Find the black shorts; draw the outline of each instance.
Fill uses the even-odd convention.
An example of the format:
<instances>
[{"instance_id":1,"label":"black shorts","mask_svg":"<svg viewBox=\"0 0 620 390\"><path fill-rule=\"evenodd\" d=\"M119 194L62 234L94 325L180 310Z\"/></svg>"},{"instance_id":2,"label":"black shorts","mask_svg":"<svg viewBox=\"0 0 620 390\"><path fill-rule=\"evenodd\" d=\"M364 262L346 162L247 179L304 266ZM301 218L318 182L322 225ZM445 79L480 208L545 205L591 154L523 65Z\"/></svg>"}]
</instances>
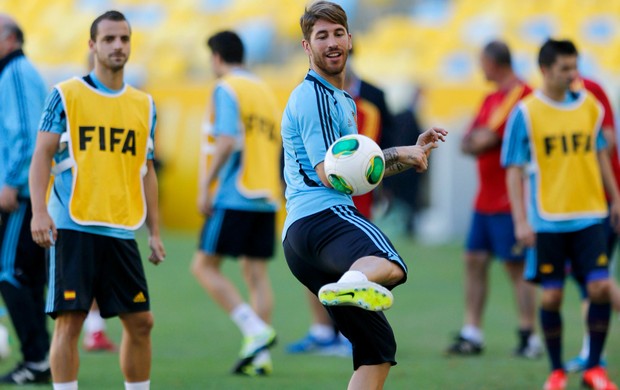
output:
<instances>
[{"instance_id":1,"label":"black shorts","mask_svg":"<svg viewBox=\"0 0 620 390\"><path fill-rule=\"evenodd\" d=\"M407 273L407 267L389 240L378 228L359 213L354 207L344 206L336 206L331 208L298 220L289 227L283 244L285 256L290 269L297 279L316 295L324 284L335 282L346 272L355 261L364 256L376 256L388 259L399 265ZM340 330L353 343L353 356L354 370L363 365L375 365L387 362L395 364L396 343L392 329L383 313L363 310L358 308L342 306L331 306L326 308ZM405 276L398 284L406 282Z\"/></svg>"},{"instance_id":2,"label":"black shorts","mask_svg":"<svg viewBox=\"0 0 620 390\"><path fill-rule=\"evenodd\" d=\"M136 242L132 239L122 239L71 230L59 229L56 244L50 250L48 269L49 279L49 287L46 311L54 319L59 312L70 311L89 311L94 298L96 298L102 318L108 318L119 314L146 311L150 309L148 289L141 258Z\"/></svg>"},{"instance_id":3,"label":"black shorts","mask_svg":"<svg viewBox=\"0 0 620 390\"><path fill-rule=\"evenodd\" d=\"M244 256L267 260L273 257L275 242L275 212L269 212L247 211L227 209L214 209L212 214L204 223L200 236L199 249L208 254L215 254L235 257Z\"/></svg>"},{"instance_id":4,"label":"black shorts","mask_svg":"<svg viewBox=\"0 0 620 390\"><path fill-rule=\"evenodd\" d=\"M43 286L45 282L45 250L34 242L30 230L30 221L32 217L30 200L20 200L18 208L10 213L0 212L0 282L8 282L19 288L23 286Z\"/></svg>"},{"instance_id":5,"label":"black shorts","mask_svg":"<svg viewBox=\"0 0 620 390\"><path fill-rule=\"evenodd\" d=\"M536 274L531 280L539 283L546 288L561 288L568 271L572 271L573 275L579 282L584 284L593 281L607 278L609 276L606 240L602 224L596 224L574 232L552 233L536 233Z\"/></svg>"}]
</instances>

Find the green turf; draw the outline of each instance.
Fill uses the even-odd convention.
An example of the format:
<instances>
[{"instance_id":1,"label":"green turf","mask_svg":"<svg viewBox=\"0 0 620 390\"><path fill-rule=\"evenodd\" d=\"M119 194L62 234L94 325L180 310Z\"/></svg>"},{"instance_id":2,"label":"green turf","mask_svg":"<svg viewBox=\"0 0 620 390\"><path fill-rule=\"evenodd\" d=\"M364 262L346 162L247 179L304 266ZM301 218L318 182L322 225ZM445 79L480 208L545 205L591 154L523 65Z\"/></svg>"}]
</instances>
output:
<instances>
[{"instance_id":1,"label":"green turf","mask_svg":"<svg viewBox=\"0 0 620 390\"><path fill-rule=\"evenodd\" d=\"M225 314L203 292L189 272L189 264L195 245L195 235L167 232L164 239L168 253L165 263L157 267L146 263L154 315L152 389L345 389L353 366L348 358L286 355L283 345L303 335L307 329L309 316L302 287L291 275L281 254L271 265L270 271L275 292L274 326L278 332L279 343L273 351L275 373L267 378L236 377L229 374L240 346L240 333ZM460 245L428 246L394 235L394 243L410 266L409 282L395 290L395 305L386 313L392 324L398 341L397 365L392 369L386 385L386 389L541 389L548 369L546 359L526 361L511 357L510 353L516 342L516 330L514 306L507 279L498 263L493 265L491 293L485 317L486 350L483 356L475 358L446 358L442 354L452 335L460 326L462 315L462 269ZM80 389L121 389L122 381L116 354L81 353ZM581 337L581 323L576 292L570 285L564 307L565 338L565 357L571 357L579 348ZM611 376L620 382L618 320L615 316L607 350ZM114 340L120 339L120 328L117 319L108 320L109 332ZM235 262L227 262L224 271L239 283L239 273ZM20 356L15 350L10 359L0 363L0 369L9 370ZM579 389L580 377L571 373L569 389ZM144 247L145 239L141 235L138 242Z\"/></svg>"}]
</instances>

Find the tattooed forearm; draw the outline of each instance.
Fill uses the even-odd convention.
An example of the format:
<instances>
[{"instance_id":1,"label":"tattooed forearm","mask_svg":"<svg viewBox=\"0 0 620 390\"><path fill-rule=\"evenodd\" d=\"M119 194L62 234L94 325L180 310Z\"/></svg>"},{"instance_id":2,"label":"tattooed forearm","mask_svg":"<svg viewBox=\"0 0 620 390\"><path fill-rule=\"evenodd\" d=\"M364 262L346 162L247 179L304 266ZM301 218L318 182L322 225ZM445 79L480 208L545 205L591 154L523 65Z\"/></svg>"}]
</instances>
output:
<instances>
[{"instance_id":1,"label":"tattooed forearm","mask_svg":"<svg viewBox=\"0 0 620 390\"><path fill-rule=\"evenodd\" d=\"M390 176L411 168L411 166L404 164L399 161L399 154L395 147L383 150L385 162L385 172L384 176Z\"/></svg>"}]
</instances>

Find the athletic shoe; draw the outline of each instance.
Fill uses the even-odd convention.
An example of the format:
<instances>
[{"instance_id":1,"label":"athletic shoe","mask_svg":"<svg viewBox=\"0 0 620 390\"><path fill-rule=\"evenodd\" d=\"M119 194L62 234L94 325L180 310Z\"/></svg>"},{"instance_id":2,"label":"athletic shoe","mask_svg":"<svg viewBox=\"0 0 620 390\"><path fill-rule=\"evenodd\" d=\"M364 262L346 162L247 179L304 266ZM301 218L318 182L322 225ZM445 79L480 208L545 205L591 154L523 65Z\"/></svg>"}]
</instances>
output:
<instances>
[{"instance_id":1,"label":"athletic shoe","mask_svg":"<svg viewBox=\"0 0 620 390\"><path fill-rule=\"evenodd\" d=\"M587 357L583 357L579 355L568 361L565 365L566 372L579 372L585 370L587 363ZM599 365L602 367L606 367L606 360L601 357Z\"/></svg>"},{"instance_id":2,"label":"athletic shoe","mask_svg":"<svg viewBox=\"0 0 620 390\"><path fill-rule=\"evenodd\" d=\"M286 348L286 352L292 354L302 354L306 353L327 356L333 356L350 357L352 353L352 347L350 342L346 338L336 335L332 338L328 340L321 340L308 333L305 337L295 342L288 344Z\"/></svg>"},{"instance_id":3,"label":"athletic shoe","mask_svg":"<svg viewBox=\"0 0 620 390\"><path fill-rule=\"evenodd\" d=\"M0 383L7 384L23 385L26 384L47 384L51 382L51 372L49 367L43 370L38 370L28 366L23 362L17 365L15 369L1 377L0 378Z\"/></svg>"},{"instance_id":4,"label":"athletic shoe","mask_svg":"<svg viewBox=\"0 0 620 390\"><path fill-rule=\"evenodd\" d=\"M248 336L244 338L242 347L238 357L242 358L246 358L250 357L253 358L260 351L264 349L272 347L276 342L276 334L275 330L271 326L267 326L263 332L257 334L252 336Z\"/></svg>"},{"instance_id":5,"label":"athletic shoe","mask_svg":"<svg viewBox=\"0 0 620 390\"><path fill-rule=\"evenodd\" d=\"M102 351L105 352L113 352L117 351L117 347L107 336L104 331L98 331L91 334L85 334L83 341L83 347L85 351L94 352Z\"/></svg>"},{"instance_id":6,"label":"athletic shoe","mask_svg":"<svg viewBox=\"0 0 620 390\"><path fill-rule=\"evenodd\" d=\"M243 370L247 366L251 364L253 360L260 351L272 347L276 342L276 331L268 325L263 332L253 336L246 336L243 341L242 347L239 356L240 358L231 371L236 374L244 374Z\"/></svg>"},{"instance_id":7,"label":"athletic shoe","mask_svg":"<svg viewBox=\"0 0 620 390\"><path fill-rule=\"evenodd\" d=\"M232 373L242 375L253 377L260 376L269 376L273 371L273 367L272 362L270 359L262 363L258 364L253 362L249 364L244 366L237 370Z\"/></svg>"},{"instance_id":8,"label":"athletic shoe","mask_svg":"<svg viewBox=\"0 0 620 390\"><path fill-rule=\"evenodd\" d=\"M516 348L513 352L514 356L521 357L527 359L536 359L541 357L544 353L543 346L540 339L537 335L531 335L528 340L528 344L525 346L520 346Z\"/></svg>"},{"instance_id":9,"label":"athletic shoe","mask_svg":"<svg viewBox=\"0 0 620 390\"><path fill-rule=\"evenodd\" d=\"M544 385L543 390L565 390L567 385L567 376L565 371L561 369L558 369L551 372Z\"/></svg>"},{"instance_id":10,"label":"athletic shoe","mask_svg":"<svg viewBox=\"0 0 620 390\"><path fill-rule=\"evenodd\" d=\"M584 371L582 379L582 384L587 388L597 390L618 390L617 385L612 382L608 377L605 368L599 366L591 368Z\"/></svg>"},{"instance_id":11,"label":"athletic shoe","mask_svg":"<svg viewBox=\"0 0 620 390\"><path fill-rule=\"evenodd\" d=\"M448 355L469 356L473 356L480 355L483 351L483 344L465 338L458 334L455 338L453 344L451 344L445 352Z\"/></svg>"},{"instance_id":12,"label":"athletic shoe","mask_svg":"<svg viewBox=\"0 0 620 390\"><path fill-rule=\"evenodd\" d=\"M368 281L360 282L343 282L331 283L323 286L319 291L318 297L322 304L326 306L334 306L339 305L354 306L371 311L381 311L389 309L393 303L393 295L388 289L376 283Z\"/></svg>"}]
</instances>

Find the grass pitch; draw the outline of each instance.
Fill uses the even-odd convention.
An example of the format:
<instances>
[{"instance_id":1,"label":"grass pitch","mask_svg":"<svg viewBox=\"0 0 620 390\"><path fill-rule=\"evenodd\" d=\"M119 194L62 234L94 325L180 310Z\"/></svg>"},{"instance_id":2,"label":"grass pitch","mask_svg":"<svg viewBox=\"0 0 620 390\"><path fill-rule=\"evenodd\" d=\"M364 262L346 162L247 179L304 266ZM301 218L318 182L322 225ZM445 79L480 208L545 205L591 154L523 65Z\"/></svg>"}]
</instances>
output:
<instances>
[{"instance_id":1,"label":"grass pitch","mask_svg":"<svg viewBox=\"0 0 620 390\"><path fill-rule=\"evenodd\" d=\"M153 341L152 389L309 389L345 389L352 372L351 359L335 357L286 355L284 345L306 334L310 318L302 287L292 276L280 251L269 267L275 296L274 326L278 332L279 343L272 351L275 372L270 377L252 378L233 376L229 372L236 359L241 342L240 333L228 317L200 288L189 272L189 265L196 243L196 234L167 232L164 237L168 255L164 264L156 267L145 261L155 322ZM540 389L549 371L546 357L533 361L522 360L510 356L516 343L516 325L514 304L507 276L497 262L492 267L490 293L484 323L486 350L482 356L473 358L448 358L443 356L443 351L461 325L463 309L462 265L461 243L430 247L399 235L392 235L393 242L410 267L409 281L394 290L395 305L386 313L395 331L398 343L397 366L392 368L385 389L473 389ZM123 389L123 379L118 366L118 355L106 353L85 353L81 350L80 389ZM569 282L564 305L564 356L567 360L578 352L581 341L582 324L576 288ZM607 347L607 358L611 377L620 383L620 337L618 333L618 317L614 315ZM228 261L223 270L241 287L237 263ZM0 370L10 370L20 356L14 341L12 357L0 363ZM109 333L114 340L120 340L120 324L116 318L107 321ZM579 389L580 377L572 373L569 377L569 389ZM144 234L137 238L146 256ZM22 388L41 389L34 386Z\"/></svg>"}]
</instances>

